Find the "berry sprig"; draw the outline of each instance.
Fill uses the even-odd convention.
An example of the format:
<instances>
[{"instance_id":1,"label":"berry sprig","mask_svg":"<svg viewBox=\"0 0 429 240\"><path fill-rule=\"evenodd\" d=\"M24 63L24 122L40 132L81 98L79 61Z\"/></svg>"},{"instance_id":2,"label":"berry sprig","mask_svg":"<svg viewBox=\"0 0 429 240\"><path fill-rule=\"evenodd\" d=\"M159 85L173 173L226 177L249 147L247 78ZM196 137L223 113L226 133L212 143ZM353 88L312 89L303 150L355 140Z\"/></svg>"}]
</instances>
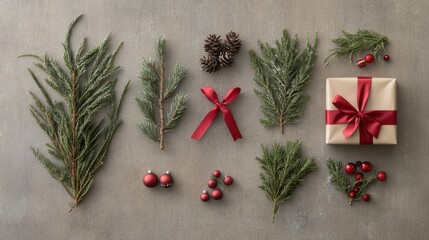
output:
<instances>
[{"instance_id":1,"label":"berry sprig","mask_svg":"<svg viewBox=\"0 0 429 240\"><path fill-rule=\"evenodd\" d=\"M375 59L374 54L370 53L369 53L364 56L366 57L357 60L356 64L359 68L363 68L364 67L368 64L369 64L373 63ZM390 56L386 54L383 58L386 62L390 60Z\"/></svg>"},{"instance_id":2,"label":"berry sprig","mask_svg":"<svg viewBox=\"0 0 429 240\"><path fill-rule=\"evenodd\" d=\"M378 172L375 176L375 174L365 178L364 173L356 171L360 168L364 172L370 172L372 168L371 164L368 162L363 162L357 161L356 163L348 162L344 168L340 160L337 162L331 159L329 159L327 163L328 169L331 176L330 181L337 186L337 188L345 193L349 200L349 204L352 204L352 202L362 200L366 202L371 199L370 195L366 193L367 188L378 181L385 181L387 178L387 174L383 171ZM353 175L353 180L350 179L349 175Z\"/></svg>"},{"instance_id":3,"label":"berry sprig","mask_svg":"<svg viewBox=\"0 0 429 240\"><path fill-rule=\"evenodd\" d=\"M211 197L215 200L217 200L221 199L223 195L222 190L222 188L227 190L229 191L231 190L227 187L233 183L233 179L231 176L225 175L223 179L221 177L222 173L218 170L216 170L211 174L211 178L208 180L207 184L209 188L213 189L211 193ZM206 202L210 200L210 195L205 189L199 198L203 201ZM223 187L219 187L220 184Z\"/></svg>"}]
</instances>

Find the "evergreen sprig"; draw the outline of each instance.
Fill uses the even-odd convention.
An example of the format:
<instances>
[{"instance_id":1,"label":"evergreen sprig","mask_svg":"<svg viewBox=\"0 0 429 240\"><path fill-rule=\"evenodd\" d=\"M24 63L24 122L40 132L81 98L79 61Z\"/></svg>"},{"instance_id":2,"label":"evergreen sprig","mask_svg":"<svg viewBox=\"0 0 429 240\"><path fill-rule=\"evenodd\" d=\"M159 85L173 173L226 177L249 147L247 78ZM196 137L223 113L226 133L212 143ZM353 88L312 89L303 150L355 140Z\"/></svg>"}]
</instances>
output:
<instances>
[{"instance_id":1,"label":"evergreen sprig","mask_svg":"<svg viewBox=\"0 0 429 240\"><path fill-rule=\"evenodd\" d=\"M308 97L303 92L303 88L309 81L311 77L311 71L316 58L317 34L312 44L307 38L307 45L300 53L298 50L298 43L297 34L293 37L289 35L287 31L283 29L283 36L281 40L274 40L274 48L267 43L258 42L262 57L258 56L254 50L249 51L250 58L255 71L254 80L262 89L255 89L255 92L261 102L261 108L265 118L259 120L265 127L274 126L279 126L282 134L284 131L284 125L296 123L299 117L303 114L305 103Z\"/></svg>"},{"instance_id":2,"label":"evergreen sprig","mask_svg":"<svg viewBox=\"0 0 429 240\"><path fill-rule=\"evenodd\" d=\"M359 186L359 190L354 198L350 198L349 195L356 183L356 181L352 183L347 175L344 171L343 164L339 161L335 161L332 159L328 159L327 163L328 171L331 176L330 180L333 184L337 186L337 189L343 192L347 196L349 200L349 204L352 204L353 201L360 201L361 197L368 187L377 182L377 176L373 175L367 178L363 178L361 181L362 185Z\"/></svg>"},{"instance_id":3,"label":"evergreen sprig","mask_svg":"<svg viewBox=\"0 0 429 240\"><path fill-rule=\"evenodd\" d=\"M373 54L376 58L380 58L385 51L385 47L389 42L387 37L378 33L374 31L364 29L359 31L355 34L349 33L345 31L342 31L343 35L332 40L338 47L330 50L332 52L324 61L327 66L333 59L338 58L342 56L349 56L350 62L352 62L357 58L362 51L367 51Z\"/></svg>"},{"instance_id":4,"label":"evergreen sprig","mask_svg":"<svg viewBox=\"0 0 429 240\"><path fill-rule=\"evenodd\" d=\"M273 215L272 222L274 222L276 214L281 204L290 198L294 192L303 181L305 176L311 172L317 170L317 165L312 157L303 157L302 155L300 142L296 141L291 141L285 146L276 143L270 148L267 146L262 145L263 155L255 159L259 162L262 172L259 174L262 181L260 187L265 193L267 198L271 201L273 206L272 209Z\"/></svg>"},{"instance_id":5,"label":"evergreen sprig","mask_svg":"<svg viewBox=\"0 0 429 240\"><path fill-rule=\"evenodd\" d=\"M164 149L164 143L165 133L170 132L177 125L185 110L188 100L188 96L180 92L175 94L175 92L185 76L186 72L186 68L179 64L175 65L172 73L167 82L164 74L165 49L166 41L164 37L161 37L156 40L155 48L156 52L156 59L143 59L143 61L139 77L144 87L141 97L137 97L136 100L145 118L141 123L137 123L142 132L154 141L159 142L161 151ZM165 115L165 101L172 98L168 113ZM158 113L155 112L157 108Z\"/></svg>"},{"instance_id":6,"label":"evergreen sprig","mask_svg":"<svg viewBox=\"0 0 429 240\"><path fill-rule=\"evenodd\" d=\"M35 66L47 74L46 83L62 97L63 101L54 100L30 68L30 74L44 97L44 101L30 91L35 103L30 106L31 113L38 124L50 138L50 143L46 144L50 159L37 149L32 148L34 154L47 168L50 174L61 183L69 194L74 200L70 210L76 207L92 187L96 170L102 165L105 159L113 136L120 123L119 114L123 97L128 87L129 81L121 94L119 101L116 100L115 87L117 79L111 76L120 68L112 63L122 43L111 53L107 53L109 46L109 35L99 46L87 51L86 47L87 42L85 37L76 53L72 50L70 39L73 28L82 15L72 21L69 27L63 44L64 50L63 59L66 67L65 69L50 56L22 55L36 58Z\"/></svg>"}]
</instances>

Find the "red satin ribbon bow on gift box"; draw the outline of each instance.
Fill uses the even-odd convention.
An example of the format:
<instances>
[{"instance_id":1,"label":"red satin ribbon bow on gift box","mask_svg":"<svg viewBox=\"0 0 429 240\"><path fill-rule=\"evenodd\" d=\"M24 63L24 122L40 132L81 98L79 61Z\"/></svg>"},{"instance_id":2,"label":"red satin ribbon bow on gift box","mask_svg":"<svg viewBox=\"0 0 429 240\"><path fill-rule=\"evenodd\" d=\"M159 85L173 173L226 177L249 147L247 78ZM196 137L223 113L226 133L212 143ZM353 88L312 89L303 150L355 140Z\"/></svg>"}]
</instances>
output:
<instances>
[{"instance_id":1,"label":"red satin ribbon bow on gift box","mask_svg":"<svg viewBox=\"0 0 429 240\"><path fill-rule=\"evenodd\" d=\"M358 109L356 109L344 98L340 95L335 96L332 102L333 104L339 110L326 110L326 124L337 124L348 123L346 127L343 131L344 136L348 138L354 134L359 127L360 144L368 145L373 144L373 137L378 138L379 133L382 125L396 125L396 110L370 110L366 111L364 110L371 92L372 78L370 77L358 77L357 88L357 99Z\"/></svg>"},{"instance_id":2,"label":"red satin ribbon bow on gift box","mask_svg":"<svg viewBox=\"0 0 429 240\"><path fill-rule=\"evenodd\" d=\"M205 117L195 131L192 136L193 139L201 139L204 134L216 117L220 110L222 111L224 120L227 125L230 132L234 140L234 141L242 137L234 118L231 112L226 105L232 102L240 93L241 89L237 87L230 89L224 97L224 99L220 102L219 102L217 94L212 87L204 87L206 88L201 88L201 90L208 100L215 104L215 105Z\"/></svg>"}]
</instances>

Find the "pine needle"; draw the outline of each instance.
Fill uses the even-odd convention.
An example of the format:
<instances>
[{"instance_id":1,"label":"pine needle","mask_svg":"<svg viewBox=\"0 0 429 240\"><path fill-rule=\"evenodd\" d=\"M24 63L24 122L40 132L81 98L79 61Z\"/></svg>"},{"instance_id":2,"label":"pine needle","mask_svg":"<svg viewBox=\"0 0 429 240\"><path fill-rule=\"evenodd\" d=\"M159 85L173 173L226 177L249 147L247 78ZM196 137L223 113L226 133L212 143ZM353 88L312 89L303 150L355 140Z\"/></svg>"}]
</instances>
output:
<instances>
[{"instance_id":1,"label":"pine needle","mask_svg":"<svg viewBox=\"0 0 429 240\"><path fill-rule=\"evenodd\" d=\"M31 54L23 55L33 57L38 61L34 65L47 74L46 84L48 85L62 97L62 101L54 100L33 72L29 70L30 74L44 97L44 102L31 92L34 102L30 107L30 112L38 124L49 137L48 152L53 158L48 158L37 149L31 148L34 154L48 170L51 175L60 182L73 199L70 211L77 206L92 187L95 172L103 163L106 158L108 149L114 134L121 121L119 117L120 106L124 95L128 87L129 81L121 94L119 103L115 95L115 87L117 80L111 76L120 68L112 64L117 51L122 44L111 54L106 54L109 44L108 36L101 45L91 50L86 51L86 39L83 39L76 54L72 50L70 40L73 28L82 16L82 14L72 21L69 27L63 44L64 50L63 58L66 70L62 67L52 58L47 55L39 56Z\"/></svg>"},{"instance_id":2,"label":"pine needle","mask_svg":"<svg viewBox=\"0 0 429 240\"><path fill-rule=\"evenodd\" d=\"M262 146L263 153L261 157L257 157L256 159L259 163L262 171L260 177L263 183L259 186L265 193L267 198L271 201L273 206L272 209L273 215L272 222L275 222L275 217L281 204L290 198L294 192L303 181L306 175L317 169L317 165L312 157L303 157L302 155L300 142L296 141L291 141L285 146L276 143L270 148L267 146Z\"/></svg>"},{"instance_id":3,"label":"pine needle","mask_svg":"<svg viewBox=\"0 0 429 240\"><path fill-rule=\"evenodd\" d=\"M300 53L298 50L298 40L296 35L292 37L284 29L282 39L274 41L274 48L267 43L258 42L261 53L261 57L253 50L249 51L250 58L255 71L254 80L260 88L254 90L261 103L261 109L264 116L260 121L265 127L275 126L279 126L282 134L284 131L284 125L296 123L303 114L306 101L308 96L303 93L304 86L310 81L311 73L316 57L317 34L312 44L308 38L307 43L304 49Z\"/></svg>"}]
</instances>

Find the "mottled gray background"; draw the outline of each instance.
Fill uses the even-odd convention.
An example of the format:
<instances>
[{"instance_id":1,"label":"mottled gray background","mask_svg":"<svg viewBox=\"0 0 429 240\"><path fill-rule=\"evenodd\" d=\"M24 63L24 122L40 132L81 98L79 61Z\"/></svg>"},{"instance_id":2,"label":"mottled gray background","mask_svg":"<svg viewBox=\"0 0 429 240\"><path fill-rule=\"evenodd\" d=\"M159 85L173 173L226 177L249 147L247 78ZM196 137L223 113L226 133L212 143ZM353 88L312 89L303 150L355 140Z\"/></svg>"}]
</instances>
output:
<instances>
[{"instance_id":1,"label":"mottled gray background","mask_svg":"<svg viewBox=\"0 0 429 240\"><path fill-rule=\"evenodd\" d=\"M428 42L429 2L425 0L367 1L228 1L224 0L152 1L75 1L44 1L0 0L0 84L0 239L300 239L427 239L429 214L428 108ZM64 34L70 21L81 12L87 14L77 26L73 41L75 48L82 36L89 36L89 46L95 46L111 31L114 45L123 40L125 44L116 61L124 67L118 75L120 86L132 79L122 113L123 123L112 143L108 158L96 177L95 185L80 206L71 213L67 213L70 198L62 187L31 154L30 146L43 148L47 138L30 116L28 106L32 101L28 91L39 92L26 70L32 63L32 59L17 59L18 54L29 53L42 54L46 52L61 60ZM303 44L308 32L312 36L318 31L320 43L312 82L306 90L311 96L304 115L299 124L287 127L284 135L280 135L278 128L268 129L259 124L259 102L253 92L255 85L247 51L256 47L257 39L270 42L280 36L283 28L298 34ZM328 146L324 144L324 103L326 78L359 75L396 77L398 81L399 141L398 146ZM168 40L168 70L176 61L188 67L188 75L180 90L190 95L189 108L177 129L167 137L165 151L158 150L158 146L143 136L135 124L143 118L133 98L143 89L136 79L142 57L154 56L154 38L164 34ZM280 210L275 224L271 224L271 205L259 188L259 167L254 157L260 154L260 143L286 142L295 139L302 140L305 153L315 157L320 169L308 177L304 184ZM388 51L392 58L390 63L379 61L363 70L342 59L324 68L322 61L334 45L329 41L344 29L354 32L359 28L369 28L386 34L391 40ZM369 204L358 203L350 207L344 196L329 183L325 160L329 157L345 161L370 160L376 169L388 171L388 182L373 186L369 191L373 199ZM245 138L234 143L221 117L217 119L201 141L191 140L192 132L212 106L198 89L211 84L222 97L230 87L239 86L243 91L230 107ZM226 34L230 29L241 33L243 47L233 66L210 75L200 71L198 61L203 53L203 41L209 33ZM222 200L203 203L198 198L214 168L234 176L235 184ZM173 189L146 189L140 180L148 168L159 174L167 170L172 171L175 181Z\"/></svg>"}]
</instances>

